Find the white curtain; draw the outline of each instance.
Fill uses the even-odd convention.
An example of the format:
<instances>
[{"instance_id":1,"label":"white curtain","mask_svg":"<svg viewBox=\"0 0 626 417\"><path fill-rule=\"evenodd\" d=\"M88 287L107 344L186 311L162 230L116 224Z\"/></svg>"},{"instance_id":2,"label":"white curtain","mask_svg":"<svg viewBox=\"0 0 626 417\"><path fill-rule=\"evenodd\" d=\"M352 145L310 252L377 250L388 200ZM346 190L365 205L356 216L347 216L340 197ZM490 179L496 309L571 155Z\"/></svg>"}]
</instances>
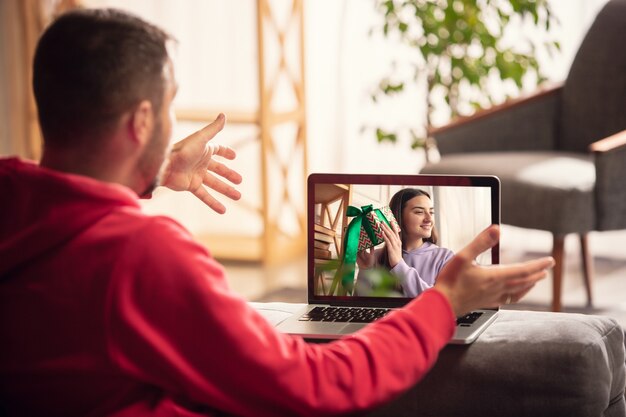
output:
<instances>
[{"instance_id":1,"label":"white curtain","mask_svg":"<svg viewBox=\"0 0 626 417\"><path fill-rule=\"evenodd\" d=\"M439 234L439 246L445 247L457 252L467 245L477 234L491 224L491 202L490 189L486 187L435 187L434 196L436 215L436 223ZM491 257L490 252L486 252L477 258L477 262L481 264L491 264Z\"/></svg>"}]
</instances>

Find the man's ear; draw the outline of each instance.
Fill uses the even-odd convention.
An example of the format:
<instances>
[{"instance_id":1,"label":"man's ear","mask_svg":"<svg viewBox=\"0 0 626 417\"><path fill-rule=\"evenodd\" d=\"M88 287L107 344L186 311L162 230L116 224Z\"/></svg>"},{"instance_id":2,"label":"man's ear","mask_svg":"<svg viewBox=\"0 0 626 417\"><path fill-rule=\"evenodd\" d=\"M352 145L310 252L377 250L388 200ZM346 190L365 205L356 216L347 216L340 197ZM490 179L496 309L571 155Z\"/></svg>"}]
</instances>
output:
<instances>
[{"instance_id":1,"label":"man's ear","mask_svg":"<svg viewBox=\"0 0 626 417\"><path fill-rule=\"evenodd\" d=\"M132 113L129 123L129 127L131 138L138 144L143 147L144 145L148 143L154 128L154 116L151 102L147 100L142 100Z\"/></svg>"}]
</instances>

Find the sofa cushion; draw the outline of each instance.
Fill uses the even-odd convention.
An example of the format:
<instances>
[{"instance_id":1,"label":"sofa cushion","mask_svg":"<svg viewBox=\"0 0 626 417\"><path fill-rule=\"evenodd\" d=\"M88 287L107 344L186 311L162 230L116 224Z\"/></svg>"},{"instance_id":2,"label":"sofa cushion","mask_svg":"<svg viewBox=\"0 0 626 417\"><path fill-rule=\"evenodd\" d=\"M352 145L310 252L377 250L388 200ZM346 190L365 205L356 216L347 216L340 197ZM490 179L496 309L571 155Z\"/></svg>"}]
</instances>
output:
<instances>
[{"instance_id":1,"label":"sofa cushion","mask_svg":"<svg viewBox=\"0 0 626 417\"><path fill-rule=\"evenodd\" d=\"M436 164L429 164L420 172L424 174L456 174L495 175L501 179L502 222L521 227L546 230L556 234L580 233L595 229L593 189L595 184L595 168L591 155L565 152L543 151L541 152L495 152L452 154L448 155Z\"/></svg>"}]
</instances>

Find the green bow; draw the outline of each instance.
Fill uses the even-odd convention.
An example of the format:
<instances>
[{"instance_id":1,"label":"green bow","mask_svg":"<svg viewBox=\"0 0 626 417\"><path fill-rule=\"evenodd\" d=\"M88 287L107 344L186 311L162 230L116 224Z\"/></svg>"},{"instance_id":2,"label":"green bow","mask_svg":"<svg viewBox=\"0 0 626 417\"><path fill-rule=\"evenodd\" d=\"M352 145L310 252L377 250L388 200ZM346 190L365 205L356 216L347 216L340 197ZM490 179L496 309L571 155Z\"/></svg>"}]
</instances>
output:
<instances>
[{"instance_id":1,"label":"green bow","mask_svg":"<svg viewBox=\"0 0 626 417\"><path fill-rule=\"evenodd\" d=\"M375 247L381 243L377 240L376 235L372 226L366 217L368 213L373 211L379 219L391 227L389 222L380 209L373 209L373 205L369 204L361 207L361 209L353 206L348 206L346 213L347 217L354 217L348 225L345 235L343 249L343 261L334 278L329 293L333 295L340 280L341 280L341 295L351 295L353 291L355 275L355 269L358 251L359 239L362 226Z\"/></svg>"}]
</instances>

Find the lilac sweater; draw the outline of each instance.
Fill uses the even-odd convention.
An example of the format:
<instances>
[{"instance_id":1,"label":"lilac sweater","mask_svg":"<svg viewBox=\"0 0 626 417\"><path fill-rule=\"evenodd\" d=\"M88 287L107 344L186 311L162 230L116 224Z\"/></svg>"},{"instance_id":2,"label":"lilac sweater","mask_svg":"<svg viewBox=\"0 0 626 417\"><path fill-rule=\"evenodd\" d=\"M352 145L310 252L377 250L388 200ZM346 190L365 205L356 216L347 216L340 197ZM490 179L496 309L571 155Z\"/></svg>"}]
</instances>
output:
<instances>
[{"instance_id":1,"label":"lilac sweater","mask_svg":"<svg viewBox=\"0 0 626 417\"><path fill-rule=\"evenodd\" d=\"M403 250L403 258L390 272L397 276L400 280L404 295L407 297L415 297L434 285L436 278L443 267L454 255L452 251L446 248L442 248L429 242L425 242L421 247L410 251Z\"/></svg>"}]
</instances>

